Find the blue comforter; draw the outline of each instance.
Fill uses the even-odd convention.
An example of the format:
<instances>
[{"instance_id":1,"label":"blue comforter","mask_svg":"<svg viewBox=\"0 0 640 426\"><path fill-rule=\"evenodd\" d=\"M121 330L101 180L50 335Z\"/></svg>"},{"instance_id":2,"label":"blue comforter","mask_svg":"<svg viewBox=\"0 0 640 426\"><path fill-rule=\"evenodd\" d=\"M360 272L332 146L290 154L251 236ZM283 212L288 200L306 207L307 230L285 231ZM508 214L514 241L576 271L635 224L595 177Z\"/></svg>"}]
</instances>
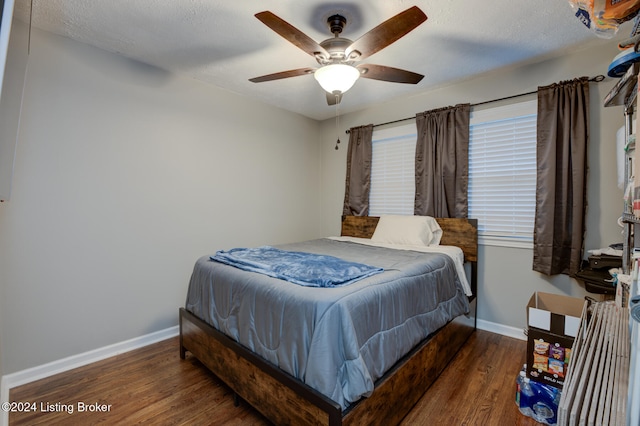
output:
<instances>
[{"instance_id":1,"label":"blue comforter","mask_svg":"<svg viewBox=\"0 0 640 426\"><path fill-rule=\"evenodd\" d=\"M332 287L350 284L364 278L383 272L382 268L374 267L360 263L347 261L333 256L295 251L287 251L268 246L254 248L235 248L227 251L221 250L211 257L212 260L227 264L244 270L261 273L272 277L282 279L300 285L312 287Z\"/></svg>"},{"instance_id":2,"label":"blue comforter","mask_svg":"<svg viewBox=\"0 0 640 426\"><path fill-rule=\"evenodd\" d=\"M444 254L391 249L325 239L319 239L300 243L281 245L279 249L333 256L352 262L374 265L385 270L351 284L327 288L302 286L264 275L250 272L211 260L210 255L202 256L194 267L185 304L186 309L247 348L341 405L343 409L372 392L376 381L419 342L457 316L468 312L468 300L450 257Z\"/></svg>"}]
</instances>

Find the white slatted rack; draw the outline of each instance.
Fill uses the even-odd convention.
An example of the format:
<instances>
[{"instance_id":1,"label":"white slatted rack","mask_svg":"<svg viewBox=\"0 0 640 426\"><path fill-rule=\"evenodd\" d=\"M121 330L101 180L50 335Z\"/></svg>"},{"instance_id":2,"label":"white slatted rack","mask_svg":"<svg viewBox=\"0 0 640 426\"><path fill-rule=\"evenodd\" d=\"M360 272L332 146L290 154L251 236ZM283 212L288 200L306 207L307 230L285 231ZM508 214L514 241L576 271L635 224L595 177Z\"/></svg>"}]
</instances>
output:
<instances>
[{"instance_id":1,"label":"white slatted rack","mask_svg":"<svg viewBox=\"0 0 640 426\"><path fill-rule=\"evenodd\" d=\"M627 425L627 407L629 383L630 350L629 321L629 309L616 306L615 302L592 302L589 312L590 318L583 317L579 331L573 346L571 359L558 409L558 426L604 425Z\"/></svg>"}]
</instances>

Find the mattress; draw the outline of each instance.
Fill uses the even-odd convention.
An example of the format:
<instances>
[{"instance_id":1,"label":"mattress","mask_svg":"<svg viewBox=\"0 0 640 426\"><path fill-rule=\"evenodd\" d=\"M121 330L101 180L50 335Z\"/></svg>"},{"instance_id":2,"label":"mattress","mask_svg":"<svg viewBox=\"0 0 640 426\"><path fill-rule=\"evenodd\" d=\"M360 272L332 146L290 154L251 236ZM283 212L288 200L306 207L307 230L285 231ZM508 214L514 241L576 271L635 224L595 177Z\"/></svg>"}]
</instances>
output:
<instances>
[{"instance_id":1,"label":"mattress","mask_svg":"<svg viewBox=\"0 0 640 426\"><path fill-rule=\"evenodd\" d=\"M190 280L185 307L189 311L244 346L338 403L345 409L352 403L371 394L375 381L422 340L454 318L469 311L468 299L452 255L437 252L425 253L412 250L399 250L332 239L320 239L276 246L281 249L335 256L346 260L383 268L384 272L345 286L330 288L308 287L216 262L205 256L197 260Z\"/></svg>"}]
</instances>

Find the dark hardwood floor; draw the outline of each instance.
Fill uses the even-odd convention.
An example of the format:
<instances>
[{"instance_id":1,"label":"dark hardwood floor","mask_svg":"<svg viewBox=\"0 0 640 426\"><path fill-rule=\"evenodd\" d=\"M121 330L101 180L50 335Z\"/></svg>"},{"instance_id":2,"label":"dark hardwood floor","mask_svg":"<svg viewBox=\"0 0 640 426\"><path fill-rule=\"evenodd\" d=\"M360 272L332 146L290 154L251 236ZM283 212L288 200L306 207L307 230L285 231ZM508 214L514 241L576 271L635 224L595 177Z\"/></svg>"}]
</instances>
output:
<instances>
[{"instance_id":1,"label":"dark hardwood floor","mask_svg":"<svg viewBox=\"0 0 640 426\"><path fill-rule=\"evenodd\" d=\"M185 361L179 360L179 344L177 337L12 389L10 393L11 401L31 403L34 412L9 413L9 425L69 424L84 425L101 423L110 424L269 425L265 419L245 403L235 407L231 391L188 353ZM472 336L456 357L403 421L401 425L539 425L534 420L522 415L515 405L515 379L525 360L526 342L479 330Z\"/></svg>"}]
</instances>

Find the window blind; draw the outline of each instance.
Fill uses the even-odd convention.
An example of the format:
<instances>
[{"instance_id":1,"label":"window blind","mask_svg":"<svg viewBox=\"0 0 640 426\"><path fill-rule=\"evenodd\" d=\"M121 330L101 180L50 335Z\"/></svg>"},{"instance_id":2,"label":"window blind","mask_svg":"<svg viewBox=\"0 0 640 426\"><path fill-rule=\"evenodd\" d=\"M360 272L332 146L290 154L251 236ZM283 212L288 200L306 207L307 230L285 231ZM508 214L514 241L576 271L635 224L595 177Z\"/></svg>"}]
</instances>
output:
<instances>
[{"instance_id":1,"label":"window blind","mask_svg":"<svg viewBox=\"0 0 640 426\"><path fill-rule=\"evenodd\" d=\"M532 241L535 208L536 186L536 113L486 121L477 119L472 121L470 128L469 167L469 217L477 218L481 236L527 241ZM521 113L517 108L512 108L512 112Z\"/></svg>"},{"instance_id":2,"label":"window blind","mask_svg":"<svg viewBox=\"0 0 640 426\"><path fill-rule=\"evenodd\" d=\"M413 215L414 209L415 179L415 154L417 134L415 124L411 124L390 129L374 130L372 141L372 155L370 201L369 215L374 216L388 214Z\"/></svg>"}]
</instances>

